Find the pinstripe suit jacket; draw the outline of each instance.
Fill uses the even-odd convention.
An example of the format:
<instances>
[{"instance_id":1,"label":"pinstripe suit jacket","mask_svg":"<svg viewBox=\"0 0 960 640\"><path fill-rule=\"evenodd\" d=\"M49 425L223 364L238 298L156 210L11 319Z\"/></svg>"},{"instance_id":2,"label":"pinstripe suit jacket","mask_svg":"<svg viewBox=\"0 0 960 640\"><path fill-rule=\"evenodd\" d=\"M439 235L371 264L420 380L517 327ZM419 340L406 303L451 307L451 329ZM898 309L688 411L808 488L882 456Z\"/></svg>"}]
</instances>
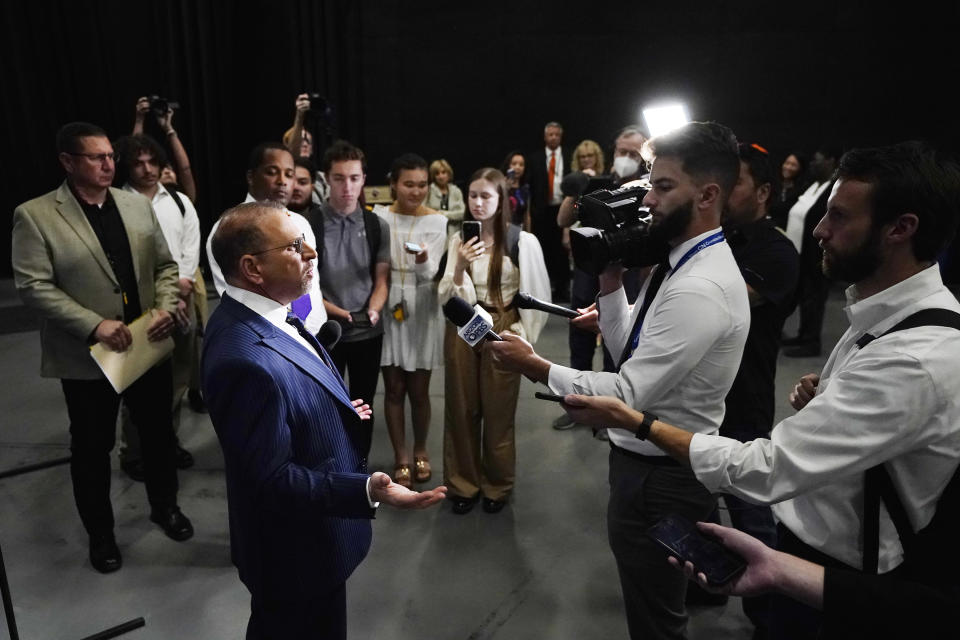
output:
<instances>
[{"instance_id":1,"label":"pinstripe suit jacket","mask_svg":"<svg viewBox=\"0 0 960 640\"><path fill-rule=\"evenodd\" d=\"M375 514L367 501L365 464L357 453L350 432L360 423L339 375L257 313L225 294L204 331L203 386L211 417L225 456L232 557L242 580L255 598L286 601L315 598L342 584L368 552L371 538L370 518Z\"/></svg>"}]
</instances>

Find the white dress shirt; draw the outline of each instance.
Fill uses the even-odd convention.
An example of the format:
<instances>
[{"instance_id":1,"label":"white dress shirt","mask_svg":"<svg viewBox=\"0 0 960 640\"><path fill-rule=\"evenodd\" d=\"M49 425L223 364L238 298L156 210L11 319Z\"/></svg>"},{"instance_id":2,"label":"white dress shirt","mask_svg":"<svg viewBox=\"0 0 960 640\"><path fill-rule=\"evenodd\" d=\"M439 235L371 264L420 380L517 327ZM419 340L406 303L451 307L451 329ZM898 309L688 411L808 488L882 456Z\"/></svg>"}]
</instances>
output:
<instances>
[{"instance_id":1,"label":"white dress shirt","mask_svg":"<svg viewBox=\"0 0 960 640\"><path fill-rule=\"evenodd\" d=\"M171 254L178 265L179 278L194 281L200 258L200 227L197 213L191 200L181 192L177 192L185 209L182 213L170 193L162 184L158 184L158 189L151 201L152 206ZM139 193L131 184L124 184L123 189L132 193Z\"/></svg>"},{"instance_id":2,"label":"white dress shirt","mask_svg":"<svg viewBox=\"0 0 960 640\"><path fill-rule=\"evenodd\" d=\"M803 232L807 213L818 200L826 188L830 186L831 181L827 180L821 183L813 182L791 208L789 212L785 233L794 245L797 251L801 251L803 239Z\"/></svg>"},{"instance_id":3,"label":"white dress shirt","mask_svg":"<svg viewBox=\"0 0 960 640\"><path fill-rule=\"evenodd\" d=\"M309 342L290 324L286 320L288 312L287 306L251 291L226 284L224 292L234 299L265 319L281 331L296 341L308 351L314 357L326 364L321 356ZM366 484L366 493L369 505L373 508L377 508L380 504L372 499L370 491L370 480L368 476Z\"/></svg>"},{"instance_id":4,"label":"white dress shirt","mask_svg":"<svg viewBox=\"0 0 960 640\"><path fill-rule=\"evenodd\" d=\"M549 176L549 170L551 155L552 153L556 155L553 190L549 197L549 204L554 205L558 205L562 202L563 196L560 186L564 173L564 162L561 148L559 145L556 149L552 150L545 146L545 164L547 172L546 175Z\"/></svg>"},{"instance_id":5,"label":"white dress shirt","mask_svg":"<svg viewBox=\"0 0 960 640\"><path fill-rule=\"evenodd\" d=\"M311 302L311 310L303 322L308 331L315 335L327 319L327 315L325 309L317 275L317 259L312 260L314 268L314 273L309 294ZM220 220L218 219L211 229L206 242L206 250L211 271L218 294L222 296L227 286L223 274L212 253L212 238L219 226ZM316 249L316 241L311 225L304 216L286 209L287 214L291 217L298 228L304 234L307 244ZM254 198L248 193L243 203L256 202Z\"/></svg>"},{"instance_id":6,"label":"white dress shirt","mask_svg":"<svg viewBox=\"0 0 960 640\"><path fill-rule=\"evenodd\" d=\"M724 399L736 376L749 328L750 314L746 286L728 245L723 242L704 248L677 269L673 269L688 251L717 232L718 228L686 241L671 250L669 257L671 270L653 299L642 326L638 346L617 373L581 371L554 364L550 367L548 383L554 393L615 396L637 410L649 410L667 422L695 433L716 433L725 413ZM648 276L631 313L623 288L598 298L600 327L607 347L617 360L629 339L650 281ZM636 438L633 432L620 429L609 429L610 440L618 446L645 455L665 455L656 446Z\"/></svg>"},{"instance_id":7,"label":"white dress shirt","mask_svg":"<svg viewBox=\"0 0 960 640\"><path fill-rule=\"evenodd\" d=\"M769 438L743 443L717 436L695 435L690 446L690 461L697 478L710 490L728 492L753 502L771 504L777 518L807 544L858 569L862 564L862 516L864 471L884 461L915 531L927 526L935 511L936 501L958 464L960 441L960 330L929 326L894 332L858 350L855 343L865 332L878 336L921 308L944 308L960 312L960 305L942 283L937 265L933 266L873 296L859 300L854 285L847 289L849 328L837 344L823 369L815 397L798 413L776 425ZM896 530L885 509L881 507L879 570L884 573L902 563L903 553Z\"/></svg>"}]
</instances>

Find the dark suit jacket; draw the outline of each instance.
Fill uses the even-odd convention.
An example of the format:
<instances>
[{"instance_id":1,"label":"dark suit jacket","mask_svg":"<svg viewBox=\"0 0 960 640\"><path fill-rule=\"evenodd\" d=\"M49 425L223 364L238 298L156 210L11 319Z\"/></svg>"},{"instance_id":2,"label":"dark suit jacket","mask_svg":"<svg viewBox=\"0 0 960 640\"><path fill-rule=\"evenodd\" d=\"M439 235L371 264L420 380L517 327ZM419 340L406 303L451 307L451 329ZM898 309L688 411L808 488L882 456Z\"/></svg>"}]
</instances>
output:
<instances>
[{"instance_id":1,"label":"dark suit jacket","mask_svg":"<svg viewBox=\"0 0 960 640\"><path fill-rule=\"evenodd\" d=\"M205 329L203 361L203 390L225 458L232 556L241 578L254 597L285 602L319 597L342 584L368 552L371 539L370 519L374 513L366 497L367 474L350 434L360 426L340 375L257 313L225 294Z\"/></svg>"},{"instance_id":2,"label":"dark suit jacket","mask_svg":"<svg viewBox=\"0 0 960 640\"><path fill-rule=\"evenodd\" d=\"M813 232L819 222L826 212L828 200L832 192L833 183L832 181L808 211L804 219L804 224L800 256L800 272L811 274L821 271L822 250L819 246L819 241L813 237Z\"/></svg>"},{"instance_id":3,"label":"dark suit jacket","mask_svg":"<svg viewBox=\"0 0 960 640\"><path fill-rule=\"evenodd\" d=\"M531 199L531 215L536 219L549 202L549 195L547 191L548 172L546 163L545 146L542 145L526 155L528 181L530 185ZM555 176L555 180L559 181L571 171L571 165L573 158L572 152L561 145L560 148L563 160L563 170Z\"/></svg>"}]
</instances>

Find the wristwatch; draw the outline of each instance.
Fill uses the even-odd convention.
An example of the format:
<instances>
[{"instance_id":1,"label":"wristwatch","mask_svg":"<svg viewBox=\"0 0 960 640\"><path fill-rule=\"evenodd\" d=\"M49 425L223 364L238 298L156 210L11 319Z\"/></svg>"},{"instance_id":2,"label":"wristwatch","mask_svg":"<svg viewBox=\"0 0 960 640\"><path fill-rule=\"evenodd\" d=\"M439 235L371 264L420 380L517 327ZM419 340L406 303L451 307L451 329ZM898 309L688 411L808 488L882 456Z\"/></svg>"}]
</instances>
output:
<instances>
[{"instance_id":1,"label":"wristwatch","mask_svg":"<svg viewBox=\"0 0 960 640\"><path fill-rule=\"evenodd\" d=\"M650 433L653 422L659 420L658 416L648 411L643 411L643 418L638 426L636 434L636 438L642 440L646 440Z\"/></svg>"}]
</instances>

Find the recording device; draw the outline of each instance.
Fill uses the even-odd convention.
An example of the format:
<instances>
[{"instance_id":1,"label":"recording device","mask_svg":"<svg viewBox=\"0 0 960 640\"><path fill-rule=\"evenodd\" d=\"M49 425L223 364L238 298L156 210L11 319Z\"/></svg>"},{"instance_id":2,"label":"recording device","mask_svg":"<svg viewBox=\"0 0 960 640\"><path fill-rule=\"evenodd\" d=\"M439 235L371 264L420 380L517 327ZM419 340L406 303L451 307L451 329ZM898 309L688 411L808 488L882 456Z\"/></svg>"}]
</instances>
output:
<instances>
[{"instance_id":1,"label":"recording device","mask_svg":"<svg viewBox=\"0 0 960 640\"><path fill-rule=\"evenodd\" d=\"M160 95L152 95L148 97L150 110L153 115L157 117L165 116L168 110L175 110L180 108L179 102L170 100L159 96Z\"/></svg>"},{"instance_id":2,"label":"recording device","mask_svg":"<svg viewBox=\"0 0 960 640\"><path fill-rule=\"evenodd\" d=\"M443 305L443 313L458 329L457 333L471 348L486 339L501 341L501 337L492 331L493 323L492 318L488 312L478 305L472 306L462 298L454 296Z\"/></svg>"},{"instance_id":3,"label":"recording device","mask_svg":"<svg viewBox=\"0 0 960 640\"><path fill-rule=\"evenodd\" d=\"M461 240L463 245L467 244L472 238L479 238L481 230L481 223L478 221L464 221L462 224L462 231L461 229L462 236Z\"/></svg>"},{"instance_id":4,"label":"recording device","mask_svg":"<svg viewBox=\"0 0 960 640\"><path fill-rule=\"evenodd\" d=\"M419 253L424 249L420 245L415 243L409 242L405 242L404 247L407 251L415 254Z\"/></svg>"},{"instance_id":5,"label":"recording device","mask_svg":"<svg viewBox=\"0 0 960 640\"><path fill-rule=\"evenodd\" d=\"M310 101L310 108L307 112L307 116L316 121L317 123L322 124L327 132L331 132L334 121L334 110L332 105L324 96L317 92L304 91Z\"/></svg>"},{"instance_id":6,"label":"recording device","mask_svg":"<svg viewBox=\"0 0 960 640\"><path fill-rule=\"evenodd\" d=\"M340 324L333 320L328 320L320 327L316 335L317 339L328 352L333 349L339 341L342 334L342 328Z\"/></svg>"},{"instance_id":7,"label":"recording device","mask_svg":"<svg viewBox=\"0 0 960 640\"><path fill-rule=\"evenodd\" d=\"M626 186L615 190L603 189L583 195L579 203L579 217L582 227L571 229L570 238L571 250L575 265L587 274L598 275L609 264L622 264L626 269L657 264L669 254L669 246L664 242L654 242L649 239L650 218L648 208L641 204L650 187L646 182L636 186Z\"/></svg>"},{"instance_id":8,"label":"recording device","mask_svg":"<svg viewBox=\"0 0 960 640\"><path fill-rule=\"evenodd\" d=\"M647 535L666 549L672 556L676 557L682 562L689 561L696 567L696 571L705 574L707 581L710 585L718 586L730 581L745 570L746 564L742 558L719 543L710 539L697 529L693 523L679 515L673 514L661 520L647 531Z\"/></svg>"},{"instance_id":9,"label":"recording device","mask_svg":"<svg viewBox=\"0 0 960 640\"><path fill-rule=\"evenodd\" d=\"M564 396L546 393L537 391L539 392L535 392L535 398L543 400L561 403L563 402Z\"/></svg>"},{"instance_id":10,"label":"recording device","mask_svg":"<svg viewBox=\"0 0 960 640\"><path fill-rule=\"evenodd\" d=\"M520 309L531 309L562 316L569 318L576 318L580 315L577 311L558 305L542 301L522 291L516 294L513 299L513 303Z\"/></svg>"},{"instance_id":11,"label":"recording device","mask_svg":"<svg viewBox=\"0 0 960 640\"><path fill-rule=\"evenodd\" d=\"M351 326L357 328L371 328L372 324L369 316L366 310L360 310L362 311L350 312L351 320Z\"/></svg>"}]
</instances>

